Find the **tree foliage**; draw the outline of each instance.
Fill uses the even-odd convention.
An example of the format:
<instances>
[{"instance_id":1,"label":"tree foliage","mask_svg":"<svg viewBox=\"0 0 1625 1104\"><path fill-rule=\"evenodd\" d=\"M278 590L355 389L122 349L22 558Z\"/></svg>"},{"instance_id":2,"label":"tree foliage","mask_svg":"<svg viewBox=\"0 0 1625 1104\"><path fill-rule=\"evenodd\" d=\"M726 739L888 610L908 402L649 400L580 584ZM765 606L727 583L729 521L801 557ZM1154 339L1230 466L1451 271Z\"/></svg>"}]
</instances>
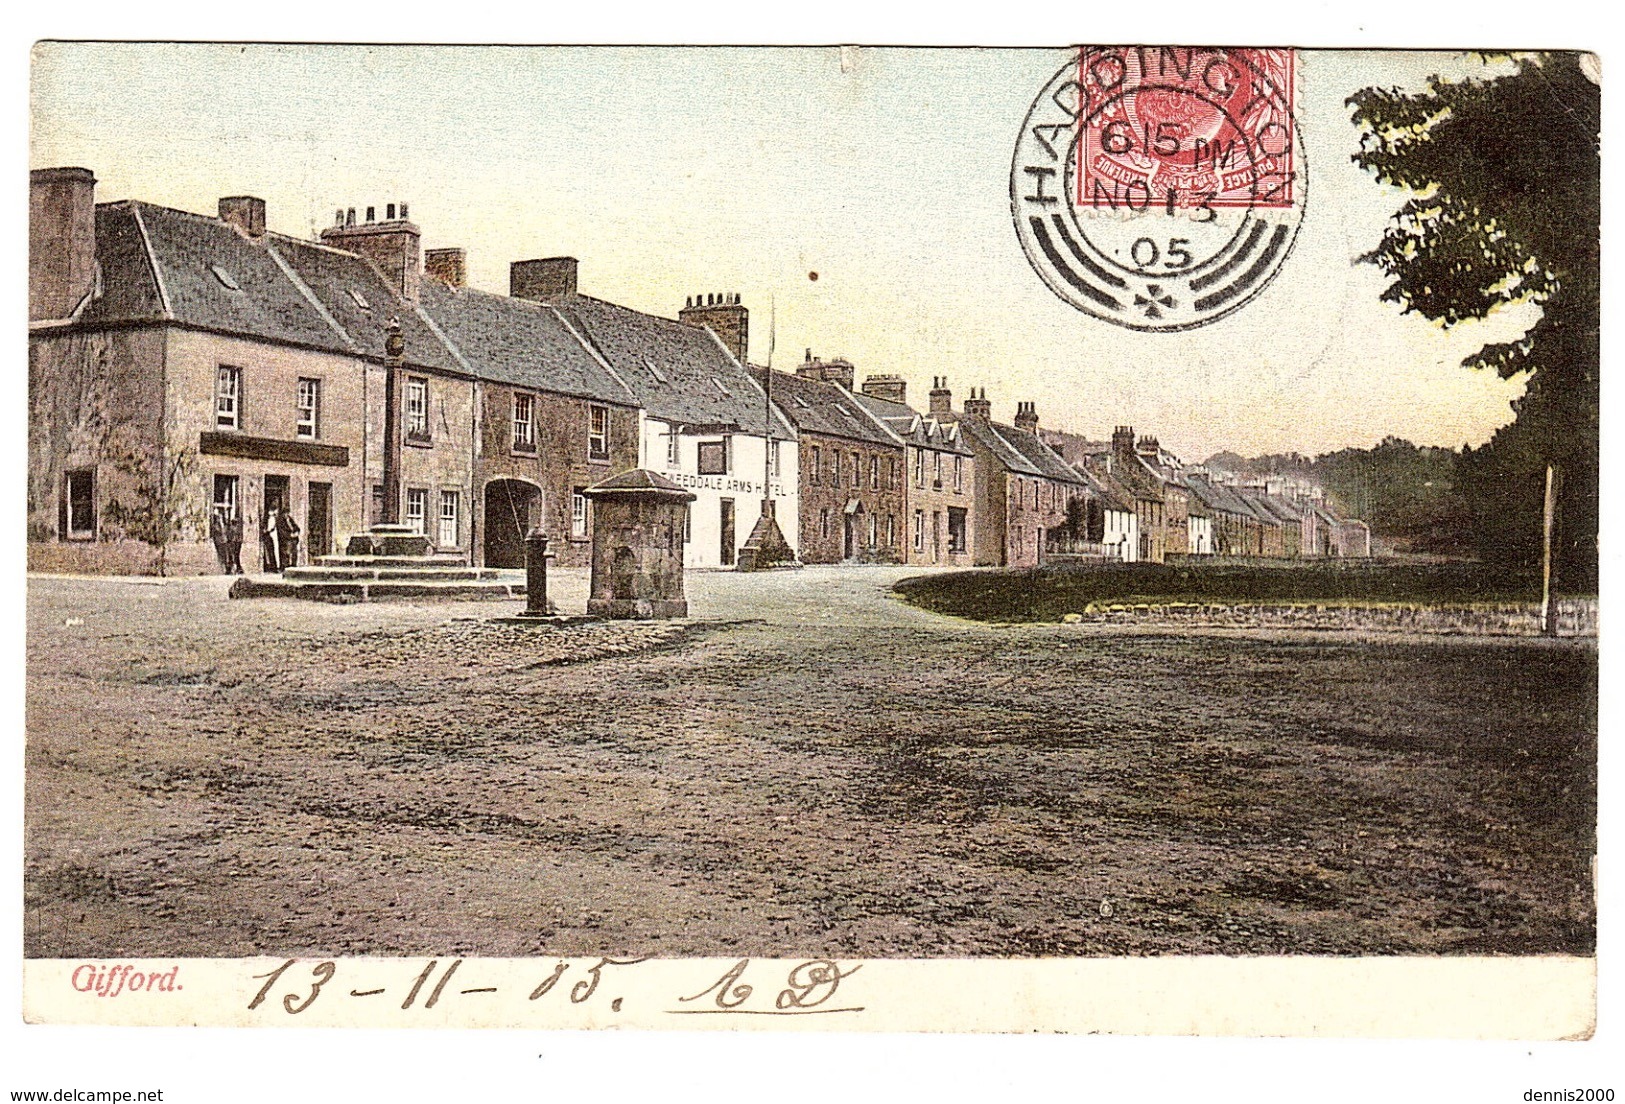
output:
<instances>
[{"instance_id":1,"label":"tree foliage","mask_svg":"<svg viewBox=\"0 0 1625 1104\"><path fill-rule=\"evenodd\" d=\"M1432 78L1421 93L1370 87L1348 100L1363 138L1354 160L1384 183L1413 193L1395 214L1378 245L1362 257L1393 278L1381 297L1448 327L1520 301L1538 303L1542 316L1516 341L1486 344L1463 364L1511 378L1527 372L1525 396L1513 404L1517 419L1479 450L1464 450L1459 481L1485 558L1525 562L1538 550L1540 477L1549 462L1565 471L1560 563L1571 585L1589 586L1596 565L1599 366L1599 87L1585 70L1595 59L1564 51L1487 59L1486 77L1454 81Z\"/></svg>"}]
</instances>

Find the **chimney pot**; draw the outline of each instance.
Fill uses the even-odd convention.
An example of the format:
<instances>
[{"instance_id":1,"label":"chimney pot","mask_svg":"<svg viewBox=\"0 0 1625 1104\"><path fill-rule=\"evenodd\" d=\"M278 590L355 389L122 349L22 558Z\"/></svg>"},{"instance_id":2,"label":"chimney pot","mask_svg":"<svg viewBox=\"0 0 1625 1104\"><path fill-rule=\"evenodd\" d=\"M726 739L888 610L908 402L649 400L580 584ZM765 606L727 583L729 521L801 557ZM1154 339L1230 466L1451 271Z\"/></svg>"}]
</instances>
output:
<instances>
[{"instance_id":1,"label":"chimney pot","mask_svg":"<svg viewBox=\"0 0 1625 1104\"><path fill-rule=\"evenodd\" d=\"M365 213L365 218L366 222L371 223L375 221L375 207L371 206L367 206Z\"/></svg>"},{"instance_id":2,"label":"chimney pot","mask_svg":"<svg viewBox=\"0 0 1625 1104\"><path fill-rule=\"evenodd\" d=\"M399 218L404 221L409 220L408 209L408 205L403 201L400 205Z\"/></svg>"},{"instance_id":3,"label":"chimney pot","mask_svg":"<svg viewBox=\"0 0 1625 1104\"><path fill-rule=\"evenodd\" d=\"M395 218L395 204L391 203L386 205L386 219L392 222Z\"/></svg>"}]
</instances>

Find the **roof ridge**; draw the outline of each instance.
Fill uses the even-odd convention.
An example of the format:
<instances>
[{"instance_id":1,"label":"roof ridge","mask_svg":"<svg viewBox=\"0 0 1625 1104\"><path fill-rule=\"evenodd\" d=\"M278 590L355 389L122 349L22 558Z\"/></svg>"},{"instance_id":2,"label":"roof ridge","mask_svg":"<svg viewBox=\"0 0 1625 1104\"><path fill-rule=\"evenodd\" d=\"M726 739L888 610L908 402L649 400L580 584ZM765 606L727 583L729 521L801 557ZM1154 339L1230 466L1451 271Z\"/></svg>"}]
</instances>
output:
<instances>
[{"instance_id":1,"label":"roof ridge","mask_svg":"<svg viewBox=\"0 0 1625 1104\"><path fill-rule=\"evenodd\" d=\"M287 260L281 256L272 243L268 242L266 246L266 252L283 273L335 332L351 351L359 353L360 347L354 336L349 333L329 311Z\"/></svg>"},{"instance_id":2,"label":"roof ridge","mask_svg":"<svg viewBox=\"0 0 1625 1104\"><path fill-rule=\"evenodd\" d=\"M171 319L175 317L164 279L153 248L150 235L140 213L140 201L131 201L131 213L138 230L147 262L151 268L154 282L165 319Z\"/></svg>"}]
</instances>

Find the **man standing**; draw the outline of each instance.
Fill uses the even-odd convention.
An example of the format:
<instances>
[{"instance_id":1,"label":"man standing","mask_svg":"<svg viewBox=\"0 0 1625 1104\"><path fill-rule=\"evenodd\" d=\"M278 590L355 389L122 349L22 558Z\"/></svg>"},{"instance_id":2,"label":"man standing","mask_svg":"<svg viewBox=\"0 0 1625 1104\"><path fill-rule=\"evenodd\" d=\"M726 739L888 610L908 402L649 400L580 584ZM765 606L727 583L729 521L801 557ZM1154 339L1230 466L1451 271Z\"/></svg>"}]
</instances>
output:
<instances>
[{"instance_id":1,"label":"man standing","mask_svg":"<svg viewBox=\"0 0 1625 1104\"><path fill-rule=\"evenodd\" d=\"M229 517L226 507L222 505L215 505L211 511L209 527L210 539L215 549L222 573L231 574L228 546L228 533Z\"/></svg>"},{"instance_id":2,"label":"man standing","mask_svg":"<svg viewBox=\"0 0 1625 1104\"><path fill-rule=\"evenodd\" d=\"M279 571L297 565L299 539L301 531L292 516L291 510L283 509L277 512L276 524L279 561Z\"/></svg>"}]
</instances>

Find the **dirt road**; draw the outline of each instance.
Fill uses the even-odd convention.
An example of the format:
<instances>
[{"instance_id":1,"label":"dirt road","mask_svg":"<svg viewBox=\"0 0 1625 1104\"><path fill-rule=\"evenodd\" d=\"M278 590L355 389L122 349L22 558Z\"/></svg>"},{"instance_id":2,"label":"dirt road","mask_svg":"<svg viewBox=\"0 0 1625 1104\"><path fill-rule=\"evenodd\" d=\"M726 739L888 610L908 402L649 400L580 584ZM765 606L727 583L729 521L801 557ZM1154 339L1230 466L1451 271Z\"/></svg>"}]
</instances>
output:
<instances>
[{"instance_id":1,"label":"dirt road","mask_svg":"<svg viewBox=\"0 0 1625 1104\"><path fill-rule=\"evenodd\" d=\"M1174 635L1072 626L983 626L937 618L887 597L902 569L819 568L767 576L691 575L692 622L537 630L487 622L502 606L318 605L225 599L223 579L156 581L37 578L30 581L25 951L34 956L401 954L910 955L1590 952L1595 938L1588 868L1595 830L1596 653L1592 645L1241 633ZM564 609L584 604L585 576L562 572L553 584Z\"/></svg>"}]
</instances>

